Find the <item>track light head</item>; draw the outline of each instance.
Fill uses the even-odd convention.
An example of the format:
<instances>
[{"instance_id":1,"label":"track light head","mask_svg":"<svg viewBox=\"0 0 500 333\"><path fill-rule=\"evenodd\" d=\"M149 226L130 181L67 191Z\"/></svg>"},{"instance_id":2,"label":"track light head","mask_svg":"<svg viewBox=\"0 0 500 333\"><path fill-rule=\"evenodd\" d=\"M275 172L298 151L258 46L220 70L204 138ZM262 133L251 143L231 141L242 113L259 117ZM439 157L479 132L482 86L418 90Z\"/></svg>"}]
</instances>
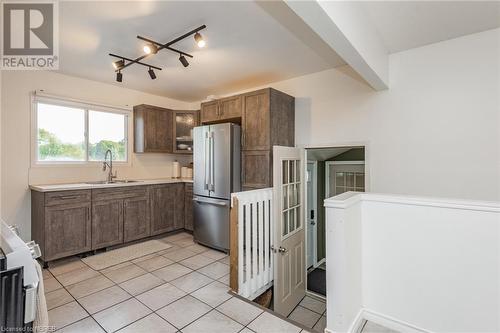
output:
<instances>
[{"instance_id":1,"label":"track light head","mask_svg":"<svg viewBox=\"0 0 500 333\"><path fill-rule=\"evenodd\" d=\"M153 69L151 68L149 68L148 72L150 76L150 77L152 80L156 79L156 75Z\"/></svg>"},{"instance_id":2,"label":"track light head","mask_svg":"<svg viewBox=\"0 0 500 333\"><path fill-rule=\"evenodd\" d=\"M120 60L118 60L112 63L114 68L116 69L114 70L119 70L123 68L125 64L124 60L122 59Z\"/></svg>"},{"instance_id":3,"label":"track light head","mask_svg":"<svg viewBox=\"0 0 500 333\"><path fill-rule=\"evenodd\" d=\"M123 76L121 72L120 71L116 73L116 81L118 82L122 82Z\"/></svg>"},{"instance_id":4,"label":"track light head","mask_svg":"<svg viewBox=\"0 0 500 333\"><path fill-rule=\"evenodd\" d=\"M184 67L188 67L189 65L189 63L187 59L181 54L179 57L179 60Z\"/></svg>"},{"instance_id":5,"label":"track light head","mask_svg":"<svg viewBox=\"0 0 500 333\"><path fill-rule=\"evenodd\" d=\"M206 44L206 43L203 38L201 34L198 31L194 36L194 38L199 48L203 48Z\"/></svg>"},{"instance_id":6,"label":"track light head","mask_svg":"<svg viewBox=\"0 0 500 333\"><path fill-rule=\"evenodd\" d=\"M158 52L158 48L155 44L151 43L150 44L146 44L143 48L144 53L149 54L156 54Z\"/></svg>"}]
</instances>

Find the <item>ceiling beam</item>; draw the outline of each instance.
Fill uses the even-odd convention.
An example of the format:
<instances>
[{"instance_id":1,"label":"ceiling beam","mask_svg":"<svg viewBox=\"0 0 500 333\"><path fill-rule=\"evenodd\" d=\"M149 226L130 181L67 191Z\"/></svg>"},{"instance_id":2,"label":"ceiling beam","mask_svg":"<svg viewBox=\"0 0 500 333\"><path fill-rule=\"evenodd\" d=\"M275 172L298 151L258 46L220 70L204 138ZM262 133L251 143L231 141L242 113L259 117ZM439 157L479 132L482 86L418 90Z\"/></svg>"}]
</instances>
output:
<instances>
[{"instance_id":1,"label":"ceiling beam","mask_svg":"<svg viewBox=\"0 0 500 333\"><path fill-rule=\"evenodd\" d=\"M389 56L388 52L382 43L374 27L369 21L359 3L355 2L333 1L305 1L283 0L295 13L299 17L341 57L348 64L366 80L368 84L376 90L384 90L389 88Z\"/></svg>"}]
</instances>

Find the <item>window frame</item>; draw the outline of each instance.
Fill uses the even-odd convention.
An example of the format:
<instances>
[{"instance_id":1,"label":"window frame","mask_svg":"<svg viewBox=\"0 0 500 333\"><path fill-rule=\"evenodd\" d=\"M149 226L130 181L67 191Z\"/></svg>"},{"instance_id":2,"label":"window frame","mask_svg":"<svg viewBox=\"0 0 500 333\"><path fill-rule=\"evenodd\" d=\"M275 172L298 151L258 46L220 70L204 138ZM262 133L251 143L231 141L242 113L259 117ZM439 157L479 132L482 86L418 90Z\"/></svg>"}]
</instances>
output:
<instances>
[{"instance_id":1,"label":"window frame","mask_svg":"<svg viewBox=\"0 0 500 333\"><path fill-rule=\"evenodd\" d=\"M115 166L131 166L132 148L132 140L129 139L132 132L133 121L132 121L132 110L126 108L104 105L69 99L60 98L38 93L34 93L31 97L31 136L30 140L31 146L31 167L56 167L60 166L71 167L97 167L103 162L89 160L89 111L101 112L119 114L124 116L125 155L125 161L112 161ZM38 160L38 103L67 107L83 109L84 113L85 158L85 161L42 161Z\"/></svg>"}]
</instances>

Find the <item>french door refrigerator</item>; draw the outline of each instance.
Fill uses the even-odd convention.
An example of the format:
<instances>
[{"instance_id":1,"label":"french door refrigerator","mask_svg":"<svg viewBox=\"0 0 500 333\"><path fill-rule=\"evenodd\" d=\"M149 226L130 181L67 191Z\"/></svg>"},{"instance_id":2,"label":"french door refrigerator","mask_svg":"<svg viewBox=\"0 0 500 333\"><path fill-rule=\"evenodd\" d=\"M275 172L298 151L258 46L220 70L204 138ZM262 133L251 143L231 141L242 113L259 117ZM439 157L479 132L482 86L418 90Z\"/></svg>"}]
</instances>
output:
<instances>
[{"instance_id":1,"label":"french door refrigerator","mask_svg":"<svg viewBox=\"0 0 500 333\"><path fill-rule=\"evenodd\" d=\"M195 127L193 133L194 147L193 151L194 173L193 195L194 233L193 231L195 241L210 247L225 251L229 251L229 241L230 205L231 193L240 191L240 126L230 123L217 124Z\"/></svg>"}]
</instances>

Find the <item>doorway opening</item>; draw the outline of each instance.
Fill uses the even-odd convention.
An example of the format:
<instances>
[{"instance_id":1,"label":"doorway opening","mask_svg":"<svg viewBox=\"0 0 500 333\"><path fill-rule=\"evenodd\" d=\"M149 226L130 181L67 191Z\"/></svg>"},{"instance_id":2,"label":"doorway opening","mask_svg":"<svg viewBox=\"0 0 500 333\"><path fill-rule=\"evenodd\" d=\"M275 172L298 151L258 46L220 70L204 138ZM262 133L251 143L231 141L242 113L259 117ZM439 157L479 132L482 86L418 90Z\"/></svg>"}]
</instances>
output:
<instances>
[{"instance_id":1,"label":"doorway opening","mask_svg":"<svg viewBox=\"0 0 500 333\"><path fill-rule=\"evenodd\" d=\"M324 199L349 191L365 192L365 146L348 146L346 147L334 147L306 148L307 168L306 199L306 242L307 292L326 298L326 265L327 259L325 238L326 234L325 221L325 211L323 205Z\"/></svg>"}]
</instances>

